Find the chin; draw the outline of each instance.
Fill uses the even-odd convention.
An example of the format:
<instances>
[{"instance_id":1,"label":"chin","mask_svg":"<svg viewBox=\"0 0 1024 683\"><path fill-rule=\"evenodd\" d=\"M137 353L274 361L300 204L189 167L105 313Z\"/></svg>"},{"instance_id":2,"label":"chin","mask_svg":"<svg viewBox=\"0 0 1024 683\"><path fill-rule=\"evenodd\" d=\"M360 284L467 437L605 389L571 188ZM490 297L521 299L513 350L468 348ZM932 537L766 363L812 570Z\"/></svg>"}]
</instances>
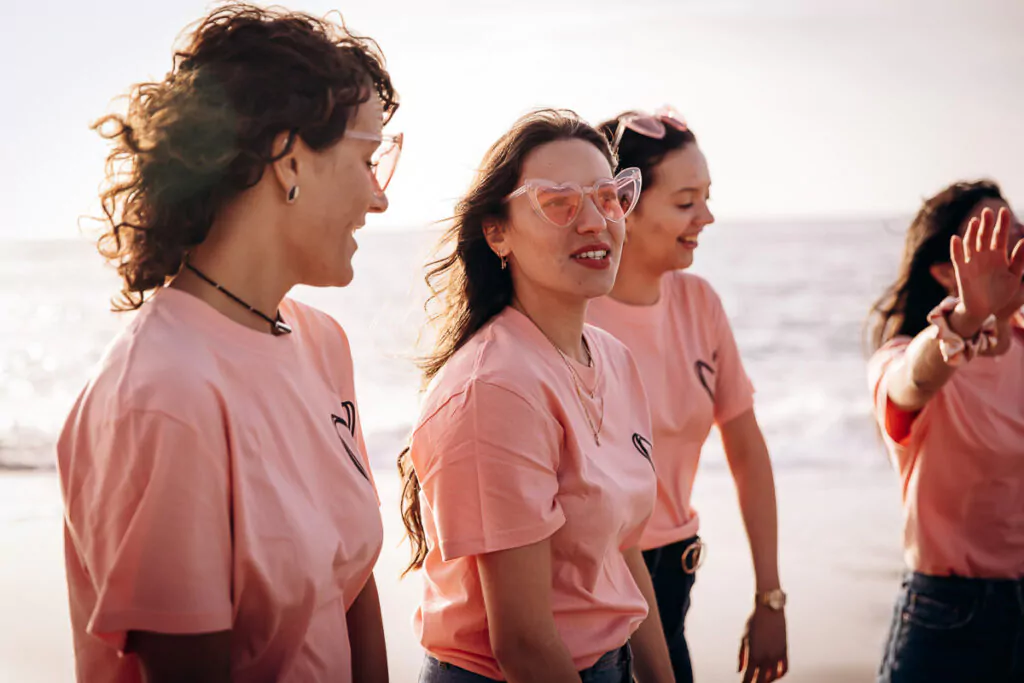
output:
<instances>
[{"instance_id":1,"label":"chin","mask_svg":"<svg viewBox=\"0 0 1024 683\"><path fill-rule=\"evenodd\" d=\"M693 252L688 252L679 255L675 260L673 270L683 270L692 266L695 260Z\"/></svg>"}]
</instances>

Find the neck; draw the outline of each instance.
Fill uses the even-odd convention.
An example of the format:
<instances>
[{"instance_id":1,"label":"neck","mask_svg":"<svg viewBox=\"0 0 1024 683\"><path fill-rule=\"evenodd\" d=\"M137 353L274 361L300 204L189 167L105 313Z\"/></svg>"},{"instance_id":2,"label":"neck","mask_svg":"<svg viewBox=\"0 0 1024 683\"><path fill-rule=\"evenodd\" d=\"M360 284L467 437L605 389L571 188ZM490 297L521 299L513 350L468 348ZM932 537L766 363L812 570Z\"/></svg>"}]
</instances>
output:
<instances>
[{"instance_id":1,"label":"neck","mask_svg":"<svg viewBox=\"0 0 1024 683\"><path fill-rule=\"evenodd\" d=\"M624 249L614 285L609 295L613 299L631 305L654 305L660 300L661 280L664 273L643 267L631 253L629 249Z\"/></svg>"},{"instance_id":2,"label":"neck","mask_svg":"<svg viewBox=\"0 0 1024 683\"><path fill-rule=\"evenodd\" d=\"M224 212L224 216L215 222L203 243L191 251L189 263L223 288L272 319L276 317L282 300L296 282L289 274L280 249L270 246L274 244L272 236L276 231L271 221L257 219L254 212L236 209ZM183 268L170 285L200 299L233 321L261 332L270 332L269 323L220 291L189 270Z\"/></svg>"},{"instance_id":3,"label":"neck","mask_svg":"<svg viewBox=\"0 0 1024 683\"><path fill-rule=\"evenodd\" d=\"M580 298L567 299L551 293L529 289L525 291L516 291L512 307L527 315L546 337L565 355L585 364L588 358L583 342L583 330L587 307L587 300Z\"/></svg>"}]
</instances>

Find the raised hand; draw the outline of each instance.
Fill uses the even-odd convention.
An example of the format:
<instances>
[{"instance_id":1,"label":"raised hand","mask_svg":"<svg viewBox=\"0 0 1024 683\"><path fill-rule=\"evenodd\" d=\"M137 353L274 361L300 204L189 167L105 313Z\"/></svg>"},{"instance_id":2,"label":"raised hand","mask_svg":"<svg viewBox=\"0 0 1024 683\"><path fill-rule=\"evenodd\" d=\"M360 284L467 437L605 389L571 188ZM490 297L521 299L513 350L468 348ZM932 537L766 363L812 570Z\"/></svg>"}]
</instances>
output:
<instances>
[{"instance_id":1,"label":"raised hand","mask_svg":"<svg viewBox=\"0 0 1024 683\"><path fill-rule=\"evenodd\" d=\"M951 256L957 279L961 309L967 318L978 326L993 313L998 317L1009 316L1024 305L1024 240L1018 241L1013 250L1012 255L1008 257L1008 245L1010 229L1010 215L1007 209L1000 209L997 220L991 209L985 208L980 219L972 219L963 238L958 235L951 239Z\"/></svg>"}]
</instances>

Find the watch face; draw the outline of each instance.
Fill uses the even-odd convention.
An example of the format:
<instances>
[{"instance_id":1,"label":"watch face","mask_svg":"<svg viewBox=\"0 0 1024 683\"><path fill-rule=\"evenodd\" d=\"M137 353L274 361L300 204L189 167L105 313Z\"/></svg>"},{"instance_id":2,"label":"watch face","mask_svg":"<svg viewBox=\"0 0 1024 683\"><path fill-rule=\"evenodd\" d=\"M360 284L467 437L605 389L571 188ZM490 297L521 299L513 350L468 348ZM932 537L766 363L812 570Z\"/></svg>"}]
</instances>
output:
<instances>
[{"instance_id":1,"label":"watch face","mask_svg":"<svg viewBox=\"0 0 1024 683\"><path fill-rule=\"evenodd\" d=\"M767 597L768 606L772 609L777 611L783 609L786 603L786 595L781 591L772 591Z\"/></svg>"}]
</instances>

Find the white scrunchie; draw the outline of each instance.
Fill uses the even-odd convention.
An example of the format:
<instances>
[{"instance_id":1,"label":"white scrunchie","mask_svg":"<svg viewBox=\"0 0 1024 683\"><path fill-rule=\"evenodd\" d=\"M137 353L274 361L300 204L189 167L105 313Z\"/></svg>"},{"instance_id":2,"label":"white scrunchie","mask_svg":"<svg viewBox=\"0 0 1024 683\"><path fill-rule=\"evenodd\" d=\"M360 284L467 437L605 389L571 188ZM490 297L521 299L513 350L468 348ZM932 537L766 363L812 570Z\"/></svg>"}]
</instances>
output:
<instances>
[{"instance_id":1,"label":"white scrunchie","mask_svg":"<svg viewBox=\"0 0 1024 683\"><path fill-rule=\"evenodd\" d=\"M997 321L995 315L990 315L984 322L978 333L972 339L965 339L955 332L950 325L948 317L961 301L956 297L947 297L927 315L927 320L938 329L939 349L947 366L956 367L971 360L979 354L995 348L998 344L997 329Z\"/></svg>"}]
</instances>

